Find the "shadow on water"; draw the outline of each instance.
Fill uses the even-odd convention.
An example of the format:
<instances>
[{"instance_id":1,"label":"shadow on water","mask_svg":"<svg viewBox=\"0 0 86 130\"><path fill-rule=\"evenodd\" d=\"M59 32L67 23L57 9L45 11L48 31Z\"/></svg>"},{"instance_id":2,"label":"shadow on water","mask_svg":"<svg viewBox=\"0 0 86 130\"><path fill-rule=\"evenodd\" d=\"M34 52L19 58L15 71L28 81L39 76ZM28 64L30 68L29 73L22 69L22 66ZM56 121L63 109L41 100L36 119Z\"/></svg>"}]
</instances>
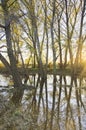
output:
<instances>
[{"instance_id":1,"label":"shadow on water","mask_svg":"<svg viewBox=\"0 0 86 130\"><path fill-rule=\"evenodd\" d=\"M85 89L86 84L85 79L83 79L71 76L72 77L66 76L62 76L54 75L56 76L51 75L47 75L45 78L40 76L41 75L35 75L37 76L32 76L31 75L30 80L32 84L30 87L34 86L35 84L35 89L28 89L28 84L25 89L12 89L12 91L6 91L11 89L10 88L5 86L3 91L1 91L3 87L0 88L0 130L5 130L3 129L10 130L20 130L18 129L25 130L74 130L85 130L86 128L86 87ZM26 83L29 84L29 81Z\"/></svg>"}]
</instances>

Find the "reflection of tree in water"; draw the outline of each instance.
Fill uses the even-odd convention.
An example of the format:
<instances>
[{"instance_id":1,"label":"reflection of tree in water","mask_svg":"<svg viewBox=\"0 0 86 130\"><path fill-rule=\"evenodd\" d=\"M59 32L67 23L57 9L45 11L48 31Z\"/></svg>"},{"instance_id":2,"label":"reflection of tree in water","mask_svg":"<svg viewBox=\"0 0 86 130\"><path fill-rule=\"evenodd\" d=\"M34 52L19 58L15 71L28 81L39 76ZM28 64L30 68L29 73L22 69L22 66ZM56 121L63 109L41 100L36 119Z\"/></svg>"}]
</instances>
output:
<instances>
[{"instance_id":1,"label":"reflection of tree in water","mask_svg":"<svg viewBox=\"0 0 86 130\"><path fill-rule=\"evenodd\" d=\"M84 129L82 121L83 114L86 113L85 103L82 97L82 88L83 80L75 77L59 76L54 76L48 77L51 79L47 79L48 76L44 79L40 77L40 75L37 77L36 75L35 80L35 90L30 96L29 92L33 90L28 91L30 90L27 91L27 98L25 99L27 103L24 107L25 107L22 116L23 119L26 118L28 123L27 124L27 128L29 128L32 130L33 130L36 126L37 130L43 129L44 130L78 130L76 129L82 130ZM13 95L11 99L17 107L21 102L25 90L24 89L19 91L17 88L14 92L13 90ZM49 85L49 83L50 82L53 84ZM32 125L28 125L29 122ZM50 80L52 79L52 81ZM51 92L50 90L51 88Z\"/></svg>"},{"instance_id":2,"label":"reflection of tree in water","mask_svg":"<svg viewBox=\"0 0 86 130\"><path fill-rule=\"evenodd\" d=\"M44 103L47 101L46 96L44 97L43 93L45 94L44 89L42 89L46 86L44 85L42 85L42 88L40 88L38 100L38 107L39 113L42 108L44 111L43 115L45 124L46 128L45 126L46 129L55 130L55 129L62 130L62 129L69 130L74 130L79 129L81 130L83 126L82 127L81 121L81 117L82 115L81 110L83 113L86 112L84 103L82 97L81 84L82 80L75 77L71 77L70 80L68 77L64 76L59 76L59 84L58 81L58 76L54 76L53 79L53 84L52 89L53 87L52 94L52 105L50 109L49 106L49 102ZM46 111L46 109L48 106L48 111ZM39 100L42 99L42 102ZM47 95L50 93L48 92L46 93L48 93ZM50 86L46 87L49 89L48 87ZM49 101L49 96L48 99ZM43 83L45 84L45 82ZM40 105L40 109L39 107ZM68 81L69 80L71 81Z\"/></svg>"}]
</instances>

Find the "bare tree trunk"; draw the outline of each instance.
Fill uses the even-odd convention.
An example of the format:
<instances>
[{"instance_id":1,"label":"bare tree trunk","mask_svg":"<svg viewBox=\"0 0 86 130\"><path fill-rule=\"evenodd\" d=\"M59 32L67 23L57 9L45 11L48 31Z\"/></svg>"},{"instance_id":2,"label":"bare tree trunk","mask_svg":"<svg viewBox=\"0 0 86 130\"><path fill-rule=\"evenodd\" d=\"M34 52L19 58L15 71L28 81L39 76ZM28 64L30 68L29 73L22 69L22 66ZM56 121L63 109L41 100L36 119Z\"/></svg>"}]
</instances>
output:
<instances>
[{"instance_id":1,"label":"bare tree trunk","mask_svg":"<svg viewBox=\"0 0 86 130\"><path fill-rule=\"evenodd\" d=\"M54 25L55 11L56 8L55 7L56 0L53 0L53 3L52 7L53 5L52 9L53 7L52 12L51 26L51 40L52 44L53 58L53 70L55 75L56 71L56 53L54 39Z\"/></svg>"},{"instance_id":2,"label":"bare tree trunk","mask_svg":"<svg viewBox=\"0 0 86 130\"><path fill-rule=\"evenodd\" d=\"M45 13L44 11L45 15L44 25L44 29L46 37L46 72L47 70L48 62L49 58L48 60L49 52L49 40L48 31L48 27L47 23L48 25L47 20L47 14L48 16L47 12L48 14L47 8L47 4L46 0L45 1L45 8L44 9Z\"/></svg>"},{"instance_id":3,"label":"bare tree trunk","mask_svg":"<svg viewBox=\"0 0 86 130\"><path fill-rule=\"evenodd\" d=\"M82 37L83 23L84 17L86 6L86 0L84 0L83 3L83 5L81 17L80 29L79 36L79 42L77 51L76 56L75 62L77 65L80 61L81 63L82 57L82 52L83 42Z\"/></svg>"},{"instance_id":4,"label":"bare tree trunk","mask_svg":"<svg viewBox=\"0 0 86 130\"><path fill-rule=\"evenodd\" d=\"M73 62L72 49L70 44L70 40L69 27L69 22L68 11L68 7L67 0L65 0L65 4L66 12L66 21L67 33L67 47L69 50L70 57L71 67L73 63ZM67 51L67 50L66 49L66 51Z\"/></svg>"},{"instance_id":5,"label":"bare tree trunk","mask_svg":"<svg viewBox=\"0 0 86 130\"><path fill-rule=\"evenodd\" d=\"M10 63L10 67L13 78L14 83L14 87L21 87L22 85L21 79L17 69L16 62L16 60L13 53L12 46L11 36L10 23L10 15L8 10L7 1L5 1L1 0L1 4L3 9L4 14L5 28L6 39L7 47L7 52L9 57Z\"/></svg>"},{"instance_id":6,"label":"bare tree trunk","mask_svg":"<svg viewBox=\"0 0 86 130\"><path fill-rule=\"evenodd\" d=\"M58 19L58 42L59 46L60 58L60 68L62 68L62 49L61 42L60 29L60 19Z\"/></svg>"},{"instance_id":7,"label":"bare tree trunk","mask_svg":"<svg viewBox=\"0 0 86 130\"><path fill-rule=\"evenodd\" d=\"M34 1L33 0L29 2L30 10L29 9L30 13L30 18L31 22L32 26L31 24L32 28L32 37L33 39L32 40L34 48L34 52L37 59L39 69L40 73L41 79L43 79L44 83L46 78L45 74L46 76L45 72L42 60L41 56L42 52L41 54L41 49L40 44L38 31L37 20L35 14L35 10Z\"/></svg>"}]
</instances>

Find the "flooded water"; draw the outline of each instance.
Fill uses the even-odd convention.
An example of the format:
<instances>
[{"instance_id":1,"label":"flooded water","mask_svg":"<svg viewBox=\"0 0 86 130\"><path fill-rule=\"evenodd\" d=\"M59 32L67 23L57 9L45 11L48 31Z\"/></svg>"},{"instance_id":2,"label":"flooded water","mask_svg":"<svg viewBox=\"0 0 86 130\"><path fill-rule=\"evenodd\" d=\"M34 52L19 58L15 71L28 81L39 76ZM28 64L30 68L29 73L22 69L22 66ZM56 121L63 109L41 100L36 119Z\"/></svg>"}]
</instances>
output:
<instances>
[{"instance_id":1,"label":"flooded water","mask_svg":"<svg viewBox=\"0 0 86 130\"><path fill-rule=\"evenodd\" d=\"M7 77L6 75L0 75L0 130L86 130L86 82L85 78L82 79L74 77L66 76L58 76L48 75L46 80L43 83L41 78L38 75L34 76L30 76L28 81L27 84L36 87L33 89L24 89L20 91L19 89L15 90L13 87L12 77L11 76Z\"/></svg>"}]
</instances>

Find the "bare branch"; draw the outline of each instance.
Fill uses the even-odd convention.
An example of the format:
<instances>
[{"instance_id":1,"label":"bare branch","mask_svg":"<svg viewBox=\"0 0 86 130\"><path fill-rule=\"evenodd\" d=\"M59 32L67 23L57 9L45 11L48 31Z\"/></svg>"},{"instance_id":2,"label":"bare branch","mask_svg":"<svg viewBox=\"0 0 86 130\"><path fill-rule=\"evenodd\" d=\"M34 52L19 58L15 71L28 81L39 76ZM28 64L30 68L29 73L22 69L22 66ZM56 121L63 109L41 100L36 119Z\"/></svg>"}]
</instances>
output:
<instances>
[{"instance_id":1,"label":"bare branch","mask_svg":"<svg viewBox=\"0 0 86 130\"><path fill-rule=\"evenodd\" d=\"M0 28L4 28L5 30L5 26L1 24L0 23Z\"/></svg>"}]
</instances>

